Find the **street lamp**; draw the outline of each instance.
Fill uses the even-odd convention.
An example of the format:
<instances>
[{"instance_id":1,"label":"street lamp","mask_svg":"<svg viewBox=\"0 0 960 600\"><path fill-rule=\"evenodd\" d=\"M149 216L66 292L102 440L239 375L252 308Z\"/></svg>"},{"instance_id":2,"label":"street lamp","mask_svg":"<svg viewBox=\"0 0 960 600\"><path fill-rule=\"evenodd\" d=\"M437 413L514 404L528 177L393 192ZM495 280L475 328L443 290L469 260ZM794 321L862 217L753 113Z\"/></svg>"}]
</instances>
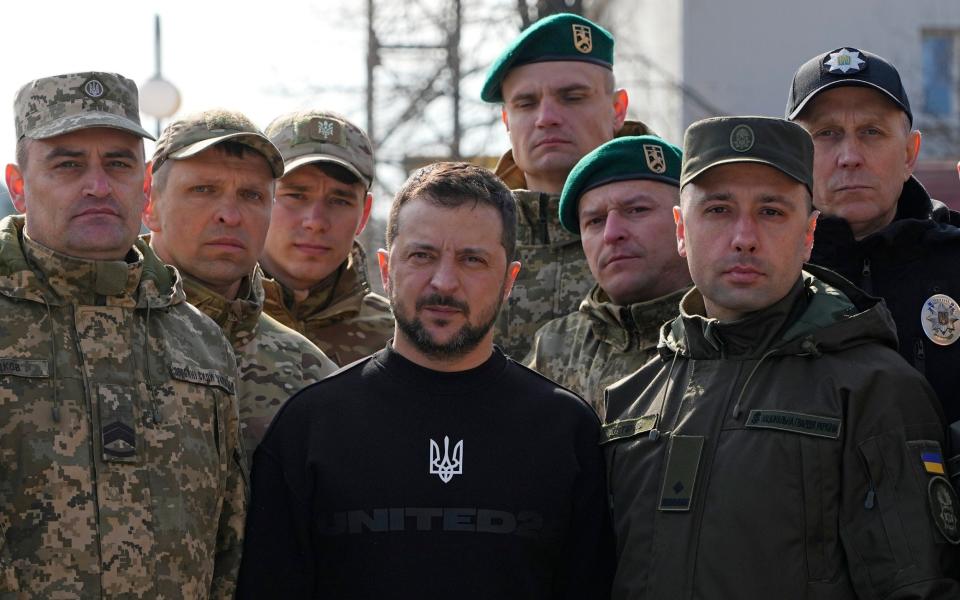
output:
<instances>
[{"instance_id":1,"label":"street lamp","mask_svg":"<svg viewBox=\"0 0 960 600\"><path fill-rule=\"evenodd\" d=\"M180 105L180 93L172 83L163 78L161 67L161 46L160 19L159 15L155 15L155 75L143 84L140 88L140 110L156 119L156 136L160 137L162 120L175 114Z\"/></svg>"}]
</instances>

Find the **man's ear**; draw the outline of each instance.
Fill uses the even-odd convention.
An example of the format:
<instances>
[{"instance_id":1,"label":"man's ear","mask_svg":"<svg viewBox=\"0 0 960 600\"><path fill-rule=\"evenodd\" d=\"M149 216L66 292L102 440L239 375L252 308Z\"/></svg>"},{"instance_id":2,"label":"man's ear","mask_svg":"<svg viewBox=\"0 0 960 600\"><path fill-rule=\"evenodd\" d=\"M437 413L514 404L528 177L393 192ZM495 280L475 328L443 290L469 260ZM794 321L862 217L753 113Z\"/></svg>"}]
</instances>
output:
<instances>
[{"instance_id":1,"label":"man's ear","mask_svg":"<svg viewBox=\"0 0 960 600\"><path fill-rule=\"evenodd\" d=\"M501 107L501 119L503 123L505 126L507 133L508 131L509 133L510 129L507 112L505 109L505 107Z\"/></svg>"},{"instance_id":2,"label":"man's ear","mask_svg":"<svg viewBox=\"0 0 960 600\"><path fill-rule=\"evenodd\" d=\"M152 185L152 163L148 162L146 167L146 171L144 181L144 194L146 202L142 215L142 223L149 229L155 232L160 230L160 223L156 211L156 207L157 195L153 192Z\"/></svg>"},{"instance_id":3,"label":"man's ear","mask_svg":"<svg viewBox=\"0 0 960 600\"><path fill-rule=\"evenodd\" d=\"M674 219L676 226L677 247L679 256L686 258L687 257L685 245L685 232L682 212L680 206L673 206L673 213Z\"/></svg>"},{"instance_id":4,"label":"man's ear","mask_svg":"<svg viewBox=\"0 0 960 600\"><path fill-rule=\"evenodd\" d=\"M25 187L23 175L18 165L10 163L6 166L5 177L6 184L12 203L17 211L22 214L26 212L26 203L24 189Z\"/></svg>"},{"instance_id":5,"label":"man's ear","mask_svg":"<svg viewBox=\"0 0 960 600\"><path fill-rule=\"evenodd\" d=\"M521 263L518 261L513 261L508 265L506 277L504 284L504 291L502 299L506 301L510 294L521 267Z\"/></svg>"},{"instance_id":6,"label":"man's ear","mask_svg":"<svg viewBox=\"0 0 960 600\"><path fill-rule=\"evenodd\" d=\"M625 89L618 89L613 93L615 115L614 128L615 132L620 130L625 122L629 100L628 95Z\"/></svg>"},{"instance_id":7,"label":"man's ear","mask_svg":"<svg viewBox=\"0 0 960 600\"><path fill-rule=\"evenodd\" d=\"M810 260L814 243L814 235L817 223L817 220L820 214L820 210L813 210L808 218L807 230L804 239L804 262L808 262Z\"/></svg>"},{"instance_id":8,"label":"man's ear","mask_svg":"<svg viewBox=\"0 0 960 600\"><path fill-rule=\"evenodd\" d=\"M370 216L373 198L371 193L368 192L365 197L364 201L363 212L355 234L358 235L362 232L366 225Z\"/></svg>"},{"instance_id":9,"label":"man's ear","mask_svg":"<svg viewBox=\"0 0 960 600\"><path fill-rule=\"evenodd\" d=\"M379 267L381 277L382 285L387 296L389 297L390 293L389 264L389 254L386 249L380 248L377 252L378 265Z\"/></svg>"},{"instance_id":10,"label":"man's ear","mask_svg":"<svg viewBox=\"0 0 960 600\"><path fill-rule=\"evenodd\" d=\"M912 130L908 135L906 153L906 173L904 178L905 182L914 172L918 159L921 146L921 140L922 136L920 130Z\"/></svg>"}]
</instances>

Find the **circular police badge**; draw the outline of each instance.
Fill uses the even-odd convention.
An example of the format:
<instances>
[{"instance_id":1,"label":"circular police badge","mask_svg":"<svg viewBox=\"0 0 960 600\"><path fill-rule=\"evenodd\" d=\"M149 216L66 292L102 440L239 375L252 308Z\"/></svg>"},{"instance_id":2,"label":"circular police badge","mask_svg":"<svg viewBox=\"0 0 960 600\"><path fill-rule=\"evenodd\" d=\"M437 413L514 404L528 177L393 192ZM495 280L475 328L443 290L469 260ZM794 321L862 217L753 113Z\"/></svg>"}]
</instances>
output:
<instances>
[{"instance_id":1,"label":"circular police badge","mask_svg":"<svg viewBox=\"0 0 960 600\"><path fill-rule=\"evenodd\" d=\"M941 476L934 476L928 483L928 499L932 517L937 528L947 541L955 545L960 544L960 502L950 482Z\"/></svg>"},{"instance_id":2,"label":"circular police badge","mask_svg":"<svg viewBox=\"0 0 960 600\"><path fill-rule=\"evenodd\" d=\"M90 98L98 98L103 96L105 89L102 83L96 79L91 79L84 84L83 90Z\"/></svg>"},{"instance_id":3,"label":"circular police badge","mask_svg":"<svg viewBox=\"0 0 960 600\"><path fill-rule=\"evenodd\" d=\"M751 149L754 144L755 139L753 129L749 126L744 124L740 124L733 129L730 135L730 145L733 150L739 152L746 152Z\"/></svg>"},{"instance_id":4,"label":"circular police badge","mask_svg":"<svg viewBox=\"0 0 960 600\"><path fill-rule=\"evenodd\" d=\"M925 300L921 315L921 325L928 338L936 344L943 346L951 345L960 339L960 305L950 297L944 294L937 294Z\"/></svg>"}]
</instances>

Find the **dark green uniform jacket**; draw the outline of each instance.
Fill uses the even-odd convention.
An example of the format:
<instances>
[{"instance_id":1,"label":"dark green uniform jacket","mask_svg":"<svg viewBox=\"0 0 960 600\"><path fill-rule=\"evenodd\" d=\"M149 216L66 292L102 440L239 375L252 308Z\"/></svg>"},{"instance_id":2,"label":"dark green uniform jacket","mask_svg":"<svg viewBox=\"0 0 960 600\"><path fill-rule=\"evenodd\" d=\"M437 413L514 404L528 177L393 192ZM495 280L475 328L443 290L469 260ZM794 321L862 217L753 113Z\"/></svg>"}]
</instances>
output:
<instances>
[{"instance_id":1,"label":"dark green uniform jacket","mask_svg":"<svg viewBox=\"0 0 960 600\"><path fill-rule=\"evenodd\" d=\"M655 355L661 326L677 314L680 300L688 288L651 300L624 306L613 303L599 285L595 285L582 302L578 311L547 323L537 332L532 349L525 360L525 364L582 396L603 417L603 392L605 388L637 370Z\"/></svg>"},{"instance_id":2,"label":"dark green uniform jacket","mask_svg":"<svg viewBox=\"0 0 960 600\"><path fill-rule=\"evenodd\" d=\"M960 585L943 575L958 560L945 535L960 541L956 502L945 479L929 472L922 459L942 461L943 426L933 406L935 398L927 382L897 354L891 316L884 306L830 271L810 266L789 295L772 306L731 323L705 318L702 298L695 288L682 300L680 316L661 329L661 357L607 391L607 420L603 436L618 554L613 599L746 599L750 600L960 598ZM927 490L935 490L931 511Z\"/></svg>"},{"instance_id":3,"label":"dark green uniform jacket","mask_svg":"<svg viewBox=\"0 0 960 600\"><path fill-rule=\"evenodd\" d=\"M595 281L590 271L578 236L567 231L559 224L559 195L527 190L526 178L513 159L512 151L507 151L496 165L496 174L513 190L517 206L517 245L516 258L522 265L510 296L501 308L496 324L495 341L511 357L519 361L528 353L537 330L547 322L574 312ZM618 135L641 135L651 133L645 124L637 121L625 122Z\"/></svg>"}]
</instances>

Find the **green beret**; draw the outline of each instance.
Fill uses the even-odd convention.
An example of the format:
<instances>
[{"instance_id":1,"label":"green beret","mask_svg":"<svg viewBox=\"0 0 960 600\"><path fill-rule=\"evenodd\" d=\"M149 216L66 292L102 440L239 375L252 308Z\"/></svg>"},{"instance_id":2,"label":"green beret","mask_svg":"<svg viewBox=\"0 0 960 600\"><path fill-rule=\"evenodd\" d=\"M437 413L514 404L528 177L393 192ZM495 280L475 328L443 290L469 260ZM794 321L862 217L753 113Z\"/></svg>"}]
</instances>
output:
<instances>
[{"instance_id":1,"label":"green beret","mask_svg":"<svg viewBox=\"0 0 960 600\"><path fill-rule=\"evenodd\" d=\"M744 117L718 117L701 120L690 125L685 133L684 144L685 158L680 183L682 187L710 168L724 164L748 162L768 165L779 170L812 190L814 149L812 139L805 129L795 123L777 118L748 116Z\"/></svg>"},{"instance_id":2,"label":"green beret","mask_svg":"<svg viewBox=\"0 0 960 600\"><path fill-rule=\"evenodd\" d=\"M502 102L501 83L508 72L514 67L531 63L553 61L574 61L589 62L612 70L613 61L614 41L611 33L587 19L571 13L561 13L543 19L526 29L494 62L489 69L481 94L482 101L494 103Z\"/></svg>"},{"instance_id":3,"label":"green beret","mask_svg":"<svg viewBox=\"0 0 960 600\"><path fill-rule=\"evenodd\" d=\"M565 183L559 204L559 218L562 226L571 233L580 234L578 204L582 195L595 188L619 181L648 179L679 186L682 158L682 153L680 149L655 135L619 137L598 147L586 155L574 166Z\"/></svg>"}]
</instances>

